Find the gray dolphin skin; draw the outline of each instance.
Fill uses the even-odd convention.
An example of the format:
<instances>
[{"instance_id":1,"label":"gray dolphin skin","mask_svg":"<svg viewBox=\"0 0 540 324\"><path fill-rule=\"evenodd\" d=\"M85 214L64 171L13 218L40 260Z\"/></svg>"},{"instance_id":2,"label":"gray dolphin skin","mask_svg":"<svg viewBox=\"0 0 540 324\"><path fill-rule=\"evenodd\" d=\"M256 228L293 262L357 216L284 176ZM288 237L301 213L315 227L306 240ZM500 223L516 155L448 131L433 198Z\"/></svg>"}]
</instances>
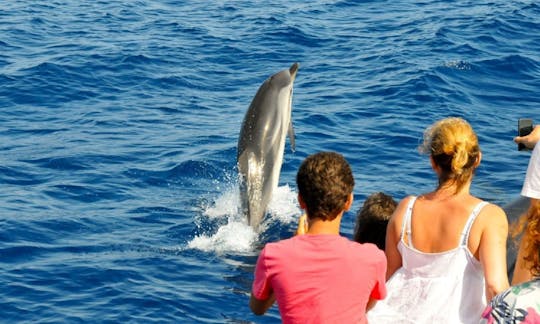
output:
<instances>
[{"instance_id":1,"label":"gray dolphin skin","mask_svg":"<svg viewBox=\"0 0 540 324\"><path fill-rule=\"evenodd\" d=\"M295 62L290 68L274 74L261 85L253 99L245 115L238 140L237 163L240 176L240 196L243 212L247 218L248 224L256 230L264 217L273 192L277 187L283 160L286 136L289 135L291 148L295 149L294 133L291 120L293 85L299 65Z\"/></svg>"}]
</instances>

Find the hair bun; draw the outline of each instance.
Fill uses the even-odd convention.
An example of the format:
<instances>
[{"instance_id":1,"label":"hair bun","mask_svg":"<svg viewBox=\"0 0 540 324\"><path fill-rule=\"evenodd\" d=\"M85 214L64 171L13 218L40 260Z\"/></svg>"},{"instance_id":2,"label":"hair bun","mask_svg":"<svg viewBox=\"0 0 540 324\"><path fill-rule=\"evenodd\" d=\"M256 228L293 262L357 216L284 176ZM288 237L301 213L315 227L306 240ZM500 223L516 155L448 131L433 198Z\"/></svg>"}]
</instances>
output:
<instances>
[{"instance_id":1,"label":"hair bun","mask_svg":"<svg viewBox=\"0 0 540 324\"><path fill-rule=\"evenodd\" d=\"M419 150L424 153L430 153L435 163L442 171L439 177L439 185L450 181L457 184L457 190L472 178L474 167L480 151L477 137L469 123L462 118L454 117L450 117L438 121L426 129L424 133L424 139L423 144L419 146Z\"/></svg>"}]
</instances>

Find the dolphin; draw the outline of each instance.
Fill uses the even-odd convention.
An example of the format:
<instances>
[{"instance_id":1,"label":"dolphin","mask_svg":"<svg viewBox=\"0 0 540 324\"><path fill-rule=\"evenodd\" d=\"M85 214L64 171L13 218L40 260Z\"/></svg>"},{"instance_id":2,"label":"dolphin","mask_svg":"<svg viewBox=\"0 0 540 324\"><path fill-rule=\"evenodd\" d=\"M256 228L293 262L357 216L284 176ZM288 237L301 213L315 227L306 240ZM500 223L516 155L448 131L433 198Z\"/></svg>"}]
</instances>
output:
<instances>
[{"instance_id":1,"label":"dolphin","mask_svg":"<svg viewBox=\"0 0 540 324\"><path fill-rule=\"evenodd\" d=\"M289 134L291 149L295 150L295 141L291 118L293 85L299 65L295 62L291 67L273 75L262 83L252 101L245 115L238 140L237 153L237 165L240 176L240 195L242 211L246 216L249 225L257 230L263 218L272 195L273 191L277 187L284 155L285 139Z\"/></svg>"}]
</instances>

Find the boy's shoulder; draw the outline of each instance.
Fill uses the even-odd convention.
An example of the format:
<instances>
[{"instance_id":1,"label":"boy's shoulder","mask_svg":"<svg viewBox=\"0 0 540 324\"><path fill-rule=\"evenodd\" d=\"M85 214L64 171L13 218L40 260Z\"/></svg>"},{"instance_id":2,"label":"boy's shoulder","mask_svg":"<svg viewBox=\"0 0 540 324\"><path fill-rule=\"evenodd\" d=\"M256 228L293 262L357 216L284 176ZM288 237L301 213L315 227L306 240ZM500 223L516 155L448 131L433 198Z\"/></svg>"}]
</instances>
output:
<instances>
[{"instance_id":1,"label":"boy's shoulder","mask_svg":"<svg viewBox=\"0 0 540 324\"><path fill-rule=\"evenodd\" d=\"M372 243L359 243L355 241L350 241L351 243L353 253L364 262L379 264L380 263L386 263L386 257L385 253L374 244Z\"/></svg>"},{"instance_id":2,"label":"boy's shoulder","mask_svg":"<svg viewBox=\"0 0 540 324\"><path fill-rule=\"evenodd\" d=\"M380 250L374 243L359 243L341 235L298 235L293 237L273 242L266 243L265 248L266 249L276 250L297 247L316 242L320 244L325 244L348 249L366 253L371 253L384 255L384 251Z\"/></svg>"},{"instance_id":3,"label":"boy's shoulder","mask_svg":"<svg viewBox=\"0 0 540 324\"><path fill-rule=\"evenodd\" d=\"M361 243L354 241L350 240L351 244L356 248L365 252L368 253L380 254L384 256L384 251L383 251L380 249L373 243L365 242L367 243Z\"/></svg>"}]
</instances>

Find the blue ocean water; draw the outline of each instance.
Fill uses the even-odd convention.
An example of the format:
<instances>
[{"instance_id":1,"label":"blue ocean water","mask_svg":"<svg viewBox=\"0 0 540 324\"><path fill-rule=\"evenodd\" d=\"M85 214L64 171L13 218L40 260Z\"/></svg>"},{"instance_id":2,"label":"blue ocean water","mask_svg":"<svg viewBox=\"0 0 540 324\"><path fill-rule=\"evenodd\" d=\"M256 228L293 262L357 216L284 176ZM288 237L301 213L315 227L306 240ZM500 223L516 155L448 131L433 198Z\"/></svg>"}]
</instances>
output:
<instances>
[{"instance_id":1,"label":"blue ocean water","mask_svg":"<svg viewBox=\"0 0 540 324\"><path fill-rule=\"evenodd\" d=\"M354 209L343 218L342 234L352 235L354 214L368 194L383 190L399 199L431 189L436 182L426 157L416 153L424 128L437 119L452 115L466 118L478 132L483 155L471 192L501 206L518 197L529 154L517 151L513 142L519 117L540 118L540 7L536 1L327 1L205 1L151 0L127 1L3 1L0 17L0 322L116 322L269 323L280 322L276 307L263 317L252 316L247 305L254 263L262 244L291 236L298 213L294 177L301 160L320 149L342 152L352 165L356 180ZM279 184L261 233L254 233L238 213L236 145L243 116L258 86L270 75L295 63L300 62L293 100L293 121L296 133L296 152L287 145Z\"/></svg>"}]
</instances>

